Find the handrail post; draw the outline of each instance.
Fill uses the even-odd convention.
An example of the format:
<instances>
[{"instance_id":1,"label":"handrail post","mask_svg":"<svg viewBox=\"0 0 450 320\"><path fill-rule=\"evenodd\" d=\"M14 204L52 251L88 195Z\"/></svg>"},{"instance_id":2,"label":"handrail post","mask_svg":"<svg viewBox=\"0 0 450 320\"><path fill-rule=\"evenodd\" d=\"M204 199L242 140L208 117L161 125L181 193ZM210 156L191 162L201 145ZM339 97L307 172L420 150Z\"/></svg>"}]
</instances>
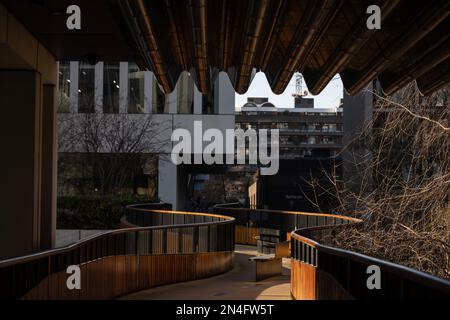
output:
<instances>
[{"instance_id":1,"label":"handrail post","mask_svg":"<svg viewBox=\"0 0 450 320\"><path fill-rule=\"evenodd\" d=\"M194 228L193 245L193 253L199 253L199 227L197 226L195 227Z\"/></svg>"},{"instance_id":2,"label":"handrail post","mask_svg":"<svg viewBox=\"0 0 450 320\"><path fill-rule=\"evenodd\" d=\"M168 249L167 247L168 241L167 237L168 239L168 231L167 233L168 229L166 227L164 230L163 228L162 244L162 248L163 254L167 254L167 249Z\"/></svg>"},{"instance_id":3,"label":"handrail post","mask_svg":"<svg viewBox=\"0 0 450 320\"><path fill-rule=\"evenodd\" d=\"M209 224L207 227L207 252L210 252L211 248L210 248L211 232Z\"/></svg>"},{"instance_id":4,"label":"handrail post","mask_svg":"<svg viewBox=\"0 0 450 320\"><path fill-rule=\"evenodd\" d=\"M178 254L183 254L183 238L184 230L186 229L180 228L177 229L178 237Z\"/></svg>"}]
</instances>

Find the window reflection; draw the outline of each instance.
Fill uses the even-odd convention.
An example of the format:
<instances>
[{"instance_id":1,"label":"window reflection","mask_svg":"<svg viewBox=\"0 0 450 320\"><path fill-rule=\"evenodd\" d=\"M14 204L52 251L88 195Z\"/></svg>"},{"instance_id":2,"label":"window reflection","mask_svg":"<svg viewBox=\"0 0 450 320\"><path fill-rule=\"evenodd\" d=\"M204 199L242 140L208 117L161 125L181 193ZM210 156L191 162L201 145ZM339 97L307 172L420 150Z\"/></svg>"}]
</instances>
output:
<instances>
[{"instance_id":1,"label":"window reflection","mask_svg":"<svg viewBox=\"0 0 450 320\"><path fill-rule=\"evenodd\" d=\"M153 83L152 94L152 113L158 114L169 113L168 109L169 105L168 104L168 100L169 100L161 89L155 77L152 82Z\"/></svg>"},{"instance_id":2,"label":"window reflection","mask_svg":"<svg viewBox=\"0 0 450 320\"><path fill-rule=\"evenodd\" d=\"M79 86L78 95L79 109L79 113L95 113L95 66L84 62L80 62L79 67Z\"/></svg>"},{"instance_id":3,"label":"window reflection","mask_svg":"<svg viewBox=\"0 0 450 320\"><path fill-rule=\"evenodd\" d=\"M103 103L103 113L119 113L119 101L120 93L119 95L120 87L119 78L120 71L119 62L115 63L105 63L104 66L103 92L104 96Z\"/></svg>"},{"instance_id":4,"label":"window reflection","mask_svg":"<svg viewBox=\"0 0 450 320\"><path fill-rule=\"evenodd\" d=\"M129 63L129 73L128 82L129 80L128 89L128 95L129 99L128 112L131 113L144 113L145 109L145 96L144 92L145 74L144 72L139 70L138 66L134 63Z\"/></svg>"},{"instance_id":5,"label":"window reflection","mask_svg":"<svg viewBox=\"0 0 450 320\"><path fill-rule=\"evenodd\" d=\"M58 112L65 113L70 112L70 98L69 100L70 94L70 62L59 62L59 81L58 85L59 93L59 101Z\"/></svg>"}]
</instances>

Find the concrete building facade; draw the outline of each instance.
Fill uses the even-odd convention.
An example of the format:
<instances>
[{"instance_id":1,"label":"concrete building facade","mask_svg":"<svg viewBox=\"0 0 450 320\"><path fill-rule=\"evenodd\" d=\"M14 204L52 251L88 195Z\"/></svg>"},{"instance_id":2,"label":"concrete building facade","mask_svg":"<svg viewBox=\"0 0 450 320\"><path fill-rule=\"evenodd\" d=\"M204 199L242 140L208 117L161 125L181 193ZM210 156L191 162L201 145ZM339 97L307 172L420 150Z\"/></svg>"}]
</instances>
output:
<instances>
[{"instance_id":1,"label":"concrete building facade","mask_svg":"<svg viewBox=\"0 0 450 320\"><path fill-rule=\"evenodd\" d=\"M86 114L95 114L97 118L106 118L120 119L126 124L147 119L156 128L150 132L158 134L158 149L142 150L142 153L157 153L159 157L158 172L158 196L161 201L172 204L175 209L183 209L187 197L186 192L187 176L190 166L177 166L171 162L170 156L174 144L171 140L171 133L178 128L183 128L191 132L194 140L194 121L201 121L204 131L208 129L218 129L225 133L225 129L234 129L234 100L235 94L227 75L221 72L215 80L215 89L212 95L212 99L201 94L188 73L183 73L178 80L175 90L167 96L163 93L152 72L147 71L141 72L133 62L104 63L99 61L96 65L75 61L62 63L59 71L60 107L58 116L60 135L64 135L65 124L69 123L72 126L80 126ZM62 147L60 153L85 153L81 142ZM105 153L113 153L108 149L98 151Z\"/></svg>"},{"instance_id":2,"label":"concrete building facade","mask_svg":"<svg viewBox=\"0 0 450 320\"><path fill-rule=\"evenodd\" d=\"M314 107L314 102L304 103L311 107L293 108L278 108L267 101L260 104L255 103L265 101L260 98L250 98L248 102L242 107L240 112L236 116L236 124L238 128L245 129L276 129L280 130L280 158L286 160L312 157L317 158L337 157L342 148L343 128L343 109L339 108L319 109ZM314 99L302 99L312 101Z\"/></svg>"},{"instance_id":3,"label":"concrete building facade","mask_svg":"<svg viewBox=\"0 0 450 320\"><path fill-rule=\"evenodd\" d=\"M314 100L298 97L296 101L296 108L278 108L265 98L249 98L247 102L236 115L236 127L243 129L253 129L257 131L261 129L278 129L280 133L280 171L274 176L260 176L252 183L249 191L250 203L255 207L275 209L304 210L314 210L310 200L315 198L308 182L314 179L321 181L323 189L327 181L326 174L341 174L341 155L344 131L343 124L344 115L341 107L328 109L314 108ZM257 167L244 166L240 169L252 172L257 171ZM327 201L318 199L323 203Z\"/></svg>"}]
</instances>

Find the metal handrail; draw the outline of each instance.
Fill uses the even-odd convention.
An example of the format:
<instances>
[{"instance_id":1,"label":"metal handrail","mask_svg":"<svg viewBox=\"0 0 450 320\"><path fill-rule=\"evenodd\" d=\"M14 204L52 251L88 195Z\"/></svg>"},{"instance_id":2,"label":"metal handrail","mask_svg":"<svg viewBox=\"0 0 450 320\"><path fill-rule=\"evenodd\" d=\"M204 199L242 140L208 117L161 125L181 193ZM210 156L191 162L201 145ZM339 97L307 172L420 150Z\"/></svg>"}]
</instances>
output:
<instances>
[{"instance_id":1,"label":"metal handrail","mask_svg":"<svg viewBox=\"0 0 450 320\"><path fill-rule=\"evenodd\" d=\"M347 216L322 213L317 213L293 211L288 211L264 209L260 209L240 208L230 204L226 205L219 205L215 207L215 212L232 216L236 218L236 243L247 245L256 245L258 248L258 252L266 254L275 253L277 243L289 240L292 231L303 227L315 227L329 225L340 225L360 222L360 220Z\"/></svg>"},{"instance_id":2,"label":"metal handrail","mask_svg":"<svg viewBox=\"0 0 450 320\"><path fill-rule=\"evenodd\" d=\"M231 269L233 265L234 239L234 219L226 216L202 213L171 211L157 204L126 206L127 211L143 215L158 216L157 221L164 221L166 215L172 216L172 223L178 216L193 217L195 222L165 224L142 227L134 227L111 231L89 237L66 247L6 260L0 262L0 281L3 285L0 289L0 298L12 299L31 298L43 299L52 298L63 298L67 295L76 299L114 298L138 290L146 289L150 286L193 280L222 273ZM129 265L130 278L126 281L125 287L113 288L106 286L100 289L100 294L96 291L102 280L95 277L91 278L94 282L86 284L85 292L78 294L67 290L64 276L60 277L70 265L79 265L85 273L97 272L99 260L109 264L108 270L116 270L119 283L121 275L118 270L124 269L119 261L127 259L137 265L151 259L159 261L182 261L180 268L189 261L191 267L179 275L161 274L152 282L145 282L146 276L145 269L137 269ZM205 265L197 265L197 258L209 263ZM114 267L118 263L120 268ZM200 217L202 221L196 221ZM58 295L62 292L63 296Z\"/></svg>"},{"instance_id":3,"label":"metal handrail","mask_svg":"<svg viewBox=\"0 0 450 320\"><path fill-rule=\"evenodd\" d=\"M332 214L322 213L303 212L299 211L274 210L268 209L252 209L248 208L230 207L226 207L223 205L218 205L214 208L233 211L248 211L256 213L260 212L263 213L268 213L284 215L299 215L303 216L322 217L334 218L356 223L361 222L362 220L348 216Z\"/></svg>"},{"instance_id":4,"label":"metal handrail","mask_svg":"<svg viewBox=\"0 0 450 320\"><path fill-rule=\"evenodd\" d=\"M225 219L225 221L218 221L186 224L168 225L145 227L137 227L114 230L87 237L73 244L61 248L44 251L37 253L15 258L8 259L0 261L0 268L6 267L35 260L41 258L47 257L70 252L90 242L113 235L123 234L140 231L147 231L167 229L167 228L174 229L207 226L216 225L219 223L224 223L226 224L233 223L235 219L231 217L210 214L206 214L190 212L184 212L164 210L157 210L138 208L139 205L127 206L127 209L132 209L140 212L151 213L171 214L195 216L219 218L221 219Z\"/></svg>"},{"instance_id":5,"label":"metal handrail","mask_svg":"<svg viewBox=\"0 0 450 320\"><path fill-rule=\"evenodd\" d=\"M336 232L341 228L354 227L359 227L364 225L364 220L356 218L340 215L316 213L275 210L239 208L230 204L217 206L218 211L222 213L230 212L234 212L238 220L242 213L264 213L272 215L275 217L284 216L285 226L291 226L299 220L293 219L289 220L289 216L298 216L309 217L307 225L291 232L291 256L294 260L318 269L327 273L332 276L342 272L342 266L336 266L336 268L328 266L325 269L321 260L339 259L347 261L344 265L348 267L349 262L363 266L377 265L384 272L388 273L390 277L395 277L400 278L402 283L406 281L413 282L409 285L416 285L425 287L430 289L428 294L441 297L442 295L450 297L450 281L445 280L411 268L358 253L322 244L314 235L321 231ZM359 281L361 288L367 290L366 281L368 276L365 272L363 278ZM402 294L396 298L402 298L414 294L406 292L406 287L403 283ZM349 296L353 293L349 288L346 288L347 283L338 283L343 288L349 290ZM315 276L311 281L319 281ZM322 218L321 221L313 217ZM249 215L243 219L248 219ZM270 217L268 220L270 226Z\"/></svg>"},{"instance_id":6,"label":"metal handrail","mask_svg":"<svg viewBox=\"0 0 450 320\"><path fill-rule=\"evenodd\" d=\"M384 272L392 276L398 277L402 282L409 281L413 282L415 286L424 287L423 291L430 290L434 292L429 295L441 297L445 296L450 297L450 281L445 280L421 271L416 270L408 267L355 252L322 244L314 235L317 232L329 230L329 231L336 230L337 226L327 226L303 228L292 232L291 236L292 246L292 258L297 261L311 265L333 276L335 271L328 266L325 271L321 262L321 256L325 261L328 257L341 259L350 262L364 266L378 266ZM300 247L299 242L311 248L315 253L310 255L315 257L315 260L301 259L300 254L293 252ZM365 222L359 220L347 225L342 225L338 227L357 227ZM367 290L366 283L368 275L365 279L361 279L360 284L360 289ZM338 283L350 295L354 294L351 289L347 287L345 283ZM391 298L403 298L409 294L402 288L399 296ZM383 298L383 294L377 295L376 290L372 295ZM427 293L419 293L422 295Z\"/></svg>"}]
</instances>

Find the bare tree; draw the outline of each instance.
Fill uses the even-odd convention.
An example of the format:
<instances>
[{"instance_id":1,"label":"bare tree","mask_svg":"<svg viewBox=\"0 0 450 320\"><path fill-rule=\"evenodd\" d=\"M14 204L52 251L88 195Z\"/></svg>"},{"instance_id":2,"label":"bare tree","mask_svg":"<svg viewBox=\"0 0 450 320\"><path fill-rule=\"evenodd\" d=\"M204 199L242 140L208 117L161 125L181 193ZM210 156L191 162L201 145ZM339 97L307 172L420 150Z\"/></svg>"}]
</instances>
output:
<instances>
[{"instance_id":1,"label":"bare tree","mask_svg":"<svg viewBox=\"0 0 450 320\"><path fill-rule=\"evenodd\" d=\"M101 114L87 113L85 114L60 114L60 123L59 144L60 152L86 154L87 166L91 167L93 184L98 187L102 193L114 193L122 189L126 183L141 176L143 171L149 172L157 170L157 161L160 154L166 152L165 148L170 140L169 127L166 122L159 122L153 115L145 114Z\"/></svg>"},{"instance_id":2,"label":"bare tree","mask_svg":"<svg viewBox=\"0 0 450 320\"><path fill-rule=\"evenodd\" d=\"M434 274L443 278L450 278L450 211L449 206L450 184L450 86L429 97L423 97L414 83L389 98L373 92L376 99L373 118L345 149L352 155L360 184L358 188L347 187L352 184L333 175L327 175L328 180L332 182L333 189L325 189L316 184L312 184L318 194L326 192L336 198L336 207L335 211L362 217L366 220L362 227L346 229L338 232L334 237L322 240L342 248L360 252ZM362 154L352 154L353 150L367 150Z\"/></svg>"}]
</instances>

